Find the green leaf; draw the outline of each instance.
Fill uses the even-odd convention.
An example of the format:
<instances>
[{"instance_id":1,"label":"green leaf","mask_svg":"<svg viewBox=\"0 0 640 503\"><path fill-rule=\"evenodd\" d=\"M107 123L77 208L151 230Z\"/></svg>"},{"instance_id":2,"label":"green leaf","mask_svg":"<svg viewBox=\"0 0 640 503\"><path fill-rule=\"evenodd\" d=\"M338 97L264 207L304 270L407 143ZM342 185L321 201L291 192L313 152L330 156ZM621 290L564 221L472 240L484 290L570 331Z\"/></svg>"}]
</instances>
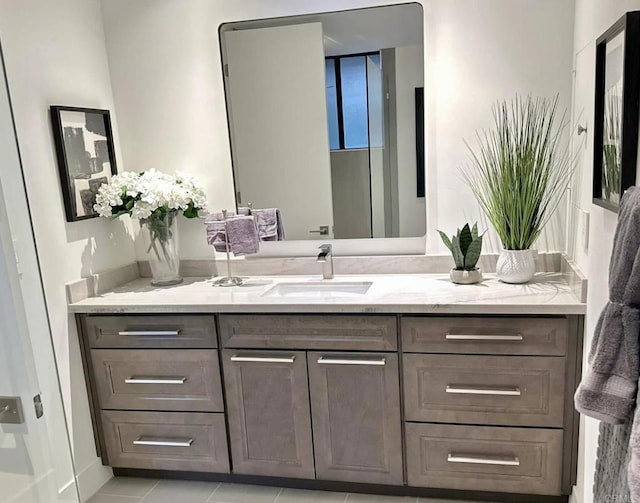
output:
<instances>
[{"instance_id":1,"label":"green leaf","mask_svg":"<svg viewBox=\"0 0 640 503\"><path fill-rule=\"evenodd\" d=\"M478 230L477 221L473 226L471 231L473 240L478 238Z\"/></svg>"},{"instance_id":2,"label":"green leaf","mask_svg":"<svg viewBox=\"0 0 640 503\"><path fill-rule=\"evenodd\" d=\"M464 270L473 270L476 266L481 254L482 244L483 239L481 235L478 238L473 240L470 244L464 259Z\"/></svg>"},{"instance_id":3,"label":"green leaf","mask_svg":"<svg viewBox=\"0 0 640 503\"><path fill-rule=\"evenodd\" d=\"M466 255L468 247L471 243L473 238L468 223L463 227L463 228L460 234L459 242L461 251L463 255Z\"/></svg>"},{"instance_id":4,"label":"green leaf","mask_svg":"<svg viewBox=\"0 0 640 503\"><path fill-rule=\"evenodd\" d=\"M185 218L190 218L188 219L196 218L198 215L198 209L193 206L193 203L189 203L188 208L184 210L183 214Z\"/></svg>"},{"instance_id":5,"label":"green leaf","mask_svg":"<svg viewBox=\"0 0 640 503\"><path fill-rule=\"evenodd\" d=\"M464 256L460 248L460 244L459 240L457 236L455 236L452 241L452 252L457 271L458 270L462 270L464 267Z\"/></svg>"},{"instance_id":6,"label":"green leaf","mask_svg":"<svg viewBox=\"0 0 640 503\"><path fill-rule=\"evenodd\" d=\"M452 244L450 239L449 238L443 231L437 230L438 234L439 233L442 240L445 245L451 252L452 250Z\"/></svg>"}]
</instances>

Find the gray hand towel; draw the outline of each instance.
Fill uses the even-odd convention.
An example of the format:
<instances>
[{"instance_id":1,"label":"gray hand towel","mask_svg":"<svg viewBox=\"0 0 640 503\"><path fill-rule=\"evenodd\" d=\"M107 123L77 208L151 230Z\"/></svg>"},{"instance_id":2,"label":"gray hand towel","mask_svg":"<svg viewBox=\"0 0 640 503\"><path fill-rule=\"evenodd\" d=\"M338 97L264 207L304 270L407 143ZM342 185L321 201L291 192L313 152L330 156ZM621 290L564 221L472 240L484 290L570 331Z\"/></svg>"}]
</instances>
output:
<instances>
[{"instance_id":1,"label":"gray hand towel","mask_svg":"<svg viewBox=\"0 0 640 503\"><path fill-rule=\"evenodd\" d=\"M253 216L235 216L237 217L227 219L227 234L231 249L234 255L239 256L257 253L259 249L259 242L257 229L255 220Z\"/></svg>"},{"instance_id":2,"label":"gray hand towel","mask_svg":"<svg viewBox=\"0 0 640 503\"><path fill-rule=\"evenodd\" d=\"M256 217L256 221L258 229L258 233L260 241L280 241L285 239L282 219L280 210L276 208L253 210Z\"/></svg>"},{"instance_id":3,"label":"gray hand towel","mask_svg":"<svg viewBox=\"0 0 640 503\"><path fill-rule=\"evenodd\" d=\"M635 404L639 373L640 301L640 189L633 187L628 189L622 199L609 272L609 301L601 314L597 324L588 360L589 364L575 395L575 405L577 410L584 414L609 423L618 424L630 421Z\"/></svg>"}]
</instances>

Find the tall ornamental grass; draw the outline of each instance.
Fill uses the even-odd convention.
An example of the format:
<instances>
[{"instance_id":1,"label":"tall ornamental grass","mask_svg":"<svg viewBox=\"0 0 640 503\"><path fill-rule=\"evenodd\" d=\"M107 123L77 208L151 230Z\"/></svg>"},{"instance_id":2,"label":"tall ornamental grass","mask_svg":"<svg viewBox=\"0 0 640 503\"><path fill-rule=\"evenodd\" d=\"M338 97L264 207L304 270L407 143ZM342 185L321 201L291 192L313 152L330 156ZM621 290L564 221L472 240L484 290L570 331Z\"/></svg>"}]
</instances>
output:
<instances>
[{"instance_id":1,"label":"tall ornamental grass","mask_svg":"<svg viewBox=\"0 0 640 503\"><path fill-rule=\"evenodd\" d=\"M532 246L558 206L569 183L573 170L574 163L570 154L568 139L563 134L566 127L565 115L557 117L558 97L551 99L515 96L509 103L505 100L493 106L494 129L476 134L479 149L475 150L465 141L471 155L471 165L461 171L481 207L496 230L505 250L525 250Z\"/></svg>"}]
</instances>

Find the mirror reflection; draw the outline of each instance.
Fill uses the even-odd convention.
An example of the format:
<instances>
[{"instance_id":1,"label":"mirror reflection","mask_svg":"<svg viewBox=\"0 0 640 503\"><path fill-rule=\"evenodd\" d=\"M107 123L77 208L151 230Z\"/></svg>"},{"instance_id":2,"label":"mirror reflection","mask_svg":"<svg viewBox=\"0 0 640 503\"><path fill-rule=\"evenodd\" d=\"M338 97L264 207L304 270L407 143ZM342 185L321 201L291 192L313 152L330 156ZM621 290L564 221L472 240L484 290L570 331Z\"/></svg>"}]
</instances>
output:
<instances>
[{"instance_id":1,"label":"mirror reflection","mask_svg":"<svg viewBox=\"0 0 640 503\"><path fill-rule=\"evenodd\" d=\"M422 7L418 3L226 24L220 30L237 205L243 207L279 209L287 240L350 238L414 237L425 235L424 162L418 162L423 151L422 119L423 57Z\"/></svg>"}]
</instances>

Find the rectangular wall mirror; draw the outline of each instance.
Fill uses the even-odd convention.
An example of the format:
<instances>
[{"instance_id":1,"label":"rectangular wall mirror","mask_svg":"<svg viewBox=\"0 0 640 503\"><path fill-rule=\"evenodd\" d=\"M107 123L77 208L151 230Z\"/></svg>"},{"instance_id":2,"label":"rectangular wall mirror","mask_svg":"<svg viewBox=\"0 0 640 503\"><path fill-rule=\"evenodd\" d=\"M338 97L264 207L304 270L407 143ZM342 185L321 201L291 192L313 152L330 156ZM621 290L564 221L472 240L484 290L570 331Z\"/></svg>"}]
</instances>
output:
<instances>
[{"instance_id":1,"label":"rectangular wall mirror","mask_svg":"<svg viewBox=\"0 0 640 503\"><path fill-rule=\"evenodd\" d=\"M416 143L416 89L424 86L423 12L420 3L396 5L318 14L222 24L220 32L237 207L279 208L287 240L414 237L423 236L426 231L425 197L419 197L417 155L421 142Z\"/></svg>"}]
</instances>

